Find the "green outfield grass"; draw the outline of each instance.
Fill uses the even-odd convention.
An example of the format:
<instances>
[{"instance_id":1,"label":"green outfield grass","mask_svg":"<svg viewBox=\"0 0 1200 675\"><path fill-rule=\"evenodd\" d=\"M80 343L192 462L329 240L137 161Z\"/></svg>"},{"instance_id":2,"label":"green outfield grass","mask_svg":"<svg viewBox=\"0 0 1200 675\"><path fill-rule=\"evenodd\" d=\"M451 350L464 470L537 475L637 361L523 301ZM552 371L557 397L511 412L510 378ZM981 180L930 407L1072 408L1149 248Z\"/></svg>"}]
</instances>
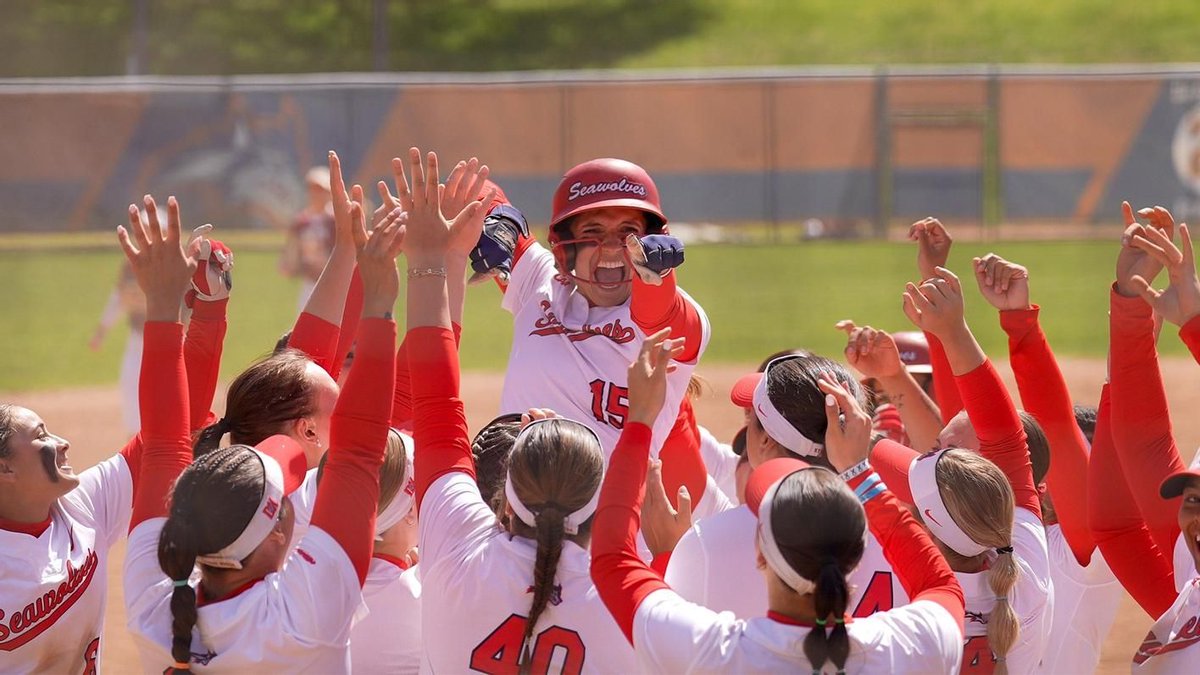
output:
<instances>
[{"instance_id":1,"label":"green outfield grass","mask_svg":"<svg viewBox=\"0 0 1200 675\"><path fill-rule=\"evenodd\" d=\"M778 349L800 345L825 354L841 353L841 335L831 327L841 317L896 331L910 327L899 307L904 282L915 277L914 248L903 244L872 242L822 242L782 246L691 246L680 273L682 284L706 309L714 330L704 363L751 363ZM119 262L119 252L89 249L0 250L0 264L12 294L0 308L0 319L7 328L0 335L0 390L28 390L115 382L126 329L116 328L100 352L91 352L86 345L106 299ZM1030 267L1034 301L1043 307L1043 325L1059 355L1103 356L1107 339L1107 289L1112 277L1114 246L1107 242L1042 242L957 245L950 266L968 272L969 256L992 250ZM267 350L295 318L298 285L277 275L273 251L253 248L239 250L222 375L226 380ZM503 370L511 341L511 318L499 308L499 293L492 285L470 289L461 357L466 369ZM967 303L971 323L988 353L1002 358L1006 347L994 313L973 288ZM1169 329L1161 342L1164 353L1185 353Z\"/></svg>"}]
</instances>

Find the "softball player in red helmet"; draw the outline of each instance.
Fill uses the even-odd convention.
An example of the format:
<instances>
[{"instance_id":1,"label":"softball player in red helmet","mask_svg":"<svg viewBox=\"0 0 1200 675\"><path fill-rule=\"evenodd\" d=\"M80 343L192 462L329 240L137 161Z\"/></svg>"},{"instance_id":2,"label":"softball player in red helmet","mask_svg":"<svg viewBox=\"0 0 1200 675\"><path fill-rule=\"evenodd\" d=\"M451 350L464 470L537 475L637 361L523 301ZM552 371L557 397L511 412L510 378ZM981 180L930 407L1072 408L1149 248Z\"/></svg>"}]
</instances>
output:
<instances>
[{"instance_id":1,"label":"softball player in red helmet","mask_svg":"<svg viewBox=\"0 0 1200 675\"><path fill-rule=\"evenodd\" d=\"M678 287L674 269L684 261L683 243L669 235L657 188L646 170L624 159L595 159L573 167L564 176L554 194L548 251L530 237L524 219L493 212L486 222L477 248L472 253L472 264L477 273L492 270L507 274L502 306L514 315L514 337L501 398L501 412L519 412L532 408L551 408L563 416L584 422L595 430L607 455L612 450L627 416L625 366L632 360L642 339L667 326L685 346L669 379L669 394L662 418L656 421L654 447L656 454L673 427L692 372L708 341L708 322L700 306ZM698 443L690 445L685 458L666 458L667 494L674 496L680 486L669 481L672 475L685 476L691 495L702 495L706 485ZM673 474L682 463L694 469Z\"/></svg>"},{"instance_id":2,"label":"softball player in red helmet","mask_svg":"<svg viewBox=\"0 0 1200 675\"><path fill-rule=\"evenodd\" d=\"M139 467L155 461L149 447L172 438L178 402L190 400L193 415L202 425L212 400L224 332L229 279L219 259L229 252L220 242L193 241L185 259L179 240L177 207L173 198L167 204L173 215L165 231L158 227L145 228L137 207L130 205L130 235L140 251L130 257L131 271L147 297L140 397L142 429L118 454L77 475L70 464L70 442L54 434L35 412L17 405L0 404L0 672L96 673L104 646L103 624L108 578L106 568L110 548L126 534L133 506L148 497ZM179 319L189 275L193 281L188 296L194 313L185 338ZM157 206L148 195L144 201L151 220L158 223ZM199 267L187 258L221 252L221 257L203 258ZM185 371L191 376L189 391L183 392ZM151 259L150 247L160 254Z\"/></svg>"},{"instance_id":3,"label":"softball player in red helmet","mask_svg":"<svg viewBox=\"0 0 1200 675\"><path fill-rule=\"evenodd\" d=\"M603 601L635 650L640 668L647 672L824 672L828 663L838 673L901 673L954 672L961 656L962 592L948 566L919 525L888 491L866 461L871 422L852 395L833 381L822 381L829 432L825 438L828 459L837 471L856 473L847 484L835 472L791 458L774 459L760 465L751 476L746 489L747 501L756 511L756 548L769 599L767 614L746 620L684 600L638 557L634 544L649 456L650 424L658 415L666 392L666 370L674 345L661 334L647 340L630 371L630 420L614 453L600 493L591 571ZM913 595L912 603L864 618L850 618L847 575L860 561L868 528L885 542L887 554Z\"/></svg>"}]
</instances>

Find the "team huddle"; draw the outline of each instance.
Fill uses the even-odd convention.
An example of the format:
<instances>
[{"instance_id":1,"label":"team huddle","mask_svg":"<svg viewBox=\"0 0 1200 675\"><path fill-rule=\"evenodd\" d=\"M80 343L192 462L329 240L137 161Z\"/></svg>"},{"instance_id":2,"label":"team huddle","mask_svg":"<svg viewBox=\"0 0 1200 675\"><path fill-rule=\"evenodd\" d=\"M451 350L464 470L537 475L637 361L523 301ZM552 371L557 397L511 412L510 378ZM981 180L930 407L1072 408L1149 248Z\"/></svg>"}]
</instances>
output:
<instances>
[{"instance_id":1,"label":"team huddle","mask_svg":"<svg viewBox=\"0 0 1200 675\"><path fill-rule=\"evenodd\" d=\"M377 184L381 206L369 213L361 186L346 187L336 153L328 157L336 241L301 314L273 351L233 379L219 420L213 408L232 286L233 253L204 227L185 238L176 199L132 205L118 240L145 299L138 433L113 457L76 475L63 440L32 409L0 403L0 672L96 673L101 665L109 551L127 536L122 583L128 626L147 672L482 673L1093 673L1124 588L1156 622L1131 660L1134 673L1192 673L1200 662L1200 468L1185 466L1174 439L1156 353L1157 332L1168 322L1200 362L1200 290L1189 232L1160 207L1135 212L1128 204L1110 300L1110 367L1097 409L1074 405L1031 302L1027 269L994 255L974 259L969 272L1006 331L1021 411L964 320L965 281L945 266L953 239L942 223L929 217L912 225L920 280L903 288L903 310L917 331L893 334L846 320L845 364L796 347L769 356L729 392L745 428L726 444L702 427L693 407L697 368L712 331L703 309L676 284L685 246L670 232L654 181L640 166L618 159L595 159L568 170L553 196L548 246L535 241L523 216L476 158L460 161L442 183L437 156L414 149L392 161L395 185ZM467 426L457 357L469 278L496 285L515 323L499 416L472 436ZM396 344L400 257L407 267L405 330ZM1168 287L1150 285L1165 267Z\"/></svg>"}]
</instances>

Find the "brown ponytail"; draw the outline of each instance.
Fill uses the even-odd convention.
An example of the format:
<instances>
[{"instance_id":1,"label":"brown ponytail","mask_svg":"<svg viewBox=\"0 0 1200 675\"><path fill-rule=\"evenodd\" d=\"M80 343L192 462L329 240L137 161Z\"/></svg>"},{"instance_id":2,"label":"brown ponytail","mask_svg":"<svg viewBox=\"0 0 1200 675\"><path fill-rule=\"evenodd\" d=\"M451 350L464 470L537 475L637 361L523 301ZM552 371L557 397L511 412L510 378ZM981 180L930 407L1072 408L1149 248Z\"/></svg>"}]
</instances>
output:
<instances>
[{"instance_id":1,"label":"brown ponytail","mask_svg":"<svg viewBox=\"0 0 1200 675\"><path fill-rule=\"evenodd\" d=\"M264 487L262 464L246 446L231 446L213 451L195 460L180 476L173 489L170 512L159 536L158 557L160 568L175 583L171 599L172 625L172 656L178 664L190 663L192 635L197 619L196 593L186 582L193 571L198 556L217 552L234 541L249 522L261 499Z\"/></svg>"},{"instance_id":2,"label":"brown ponytail","mask_svg":"<svg viewBox=\"0 0 1200 675\"><path fill-rule=\"evenodd\" d=\"M525 628L519 664L520 673L528 673L532 665L532 640L539 618L549 604L558 604L559 600L555 579L565 540L564 518L585 506L599 488L603 475L604 459L595 436L574 422L552 420L533 427L518 448L514 447L509 459L509 477L519 498L535 515L535 524L532 528L514 517L509 520L513 534L537 540L537 549L533 573L533 597ZM588 518L570 540L583 540L590 535L592 519Z\"/></svg>"}]
</instances>

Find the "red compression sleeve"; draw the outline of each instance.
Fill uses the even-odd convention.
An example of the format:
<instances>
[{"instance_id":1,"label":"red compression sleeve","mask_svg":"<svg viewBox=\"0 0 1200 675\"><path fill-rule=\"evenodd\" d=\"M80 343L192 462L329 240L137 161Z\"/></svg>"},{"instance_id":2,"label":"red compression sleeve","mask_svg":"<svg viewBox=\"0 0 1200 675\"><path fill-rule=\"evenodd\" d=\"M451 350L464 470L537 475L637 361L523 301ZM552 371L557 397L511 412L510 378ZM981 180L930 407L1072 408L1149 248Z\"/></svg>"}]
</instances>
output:
<instances>
[{"instance_id":1,"label":"red compression sleeve","mask_svg":"<svg viewBox=\"0 0 1200 675\"><path fill-rule=\"evenodd\" d=\"M413 418L412 383L409 361L408 339L407 334L397 350L396 363L396 383L393 398L392 418L391 427L398 429L411 429ZM458 324L452 322L456 345L461 345L462 327Z\"/></svg>"},{"instance_id":2,"label":"red compression sleeve","mask_svg":"<svg viewBox=\"0 0 1200 675\"><path fill-rule=\"evenodd\" d=\"M297 319L287 345L304 353L318 365L328 372L332 372L332 366L336 353L340 330L338 326L307 312L302 312Z\"/></svg>"},{"instance_id":3,"label":"red compression sleeve","mask_svg":"<svg viewBox=\"0 0 1200 675\"><path fill-rule=\"evenodd\" d=\"M351 369L333 412L330 433L330 446L313 510L311 526L319 527L335 539L350 558L361 584L365 581L373 549L375 521L379 497L379 473L386 447L391 409L391 394L393 387L396 332L395 322L390 319L369 318L362 320L356 366Z\"/></svg>"},{"instance_id":4,"label":"red compression sleeve","mask_svg":"<svg viewBox=\"0 0 1200 675\"><path fill-rule=\"evenodd\" d=\"M1111 436L1111 399L1109 386L1105 385L1102 392L1087 473L1089 487L1088 518L1098 548L1116 577L1135 600L1152 617L1161 616L1176 600L1172 563L1166 559L1153 540L1124 477Z\"/></svg>"},{"instance_id":5,"label":"red compression sleeve","mask_svg":"<svg viewBox=\"0 0 1200 675\"><path fill-rule=\"evenodd\" d=\"M1035 306L1028 310L1000 311L1000 324L1008 336L1011 363L1022 402L1026 410L1035 417L1046 434L1050 445L1050 468L1046 479L1064 536L1079 564L1086 567L1095 546L1087 521L1087 441L1075 420L1073 404L1064 378L1038 321L1039 309Z\"/></svg>"},{"instance_id":6,"label":"red compression sleeve","mask_svg":"<svg viewBox=\"0 0 1200 675\"><path fill-rule=\"evenodd\" d=\"M1181 327L1179 333L1181 339L1187 347L1196 361L1200 364L1200 314L1190 320Z\"/></svg>"},{"instance_id":7,"label":"red compression sleeve","mask_svg":"<svg viewBox=\"0 0 1200 675\"><path fill-rule=\"evenodd\" d=\"M210 302L198 300L194 302L192 316L187 328L184 349L190 404L190 424L194 432L208 425L212 416L211 409L219 374L224 339L227 331L227 312L228 298Z\"/></svg>"},{"instance_id":8,"label":"red compression sleeve","mask_svg":"<svg viewBox=\"0 0 1200 675\"><path fill-rule=\"evenodd\" d=\"M694 507L699 504L704 495L707 482L707 471L700 449L700 437L691 400L685 396L683 400L675 423L659 452L659 458L662 463L662 478L668 501L677 509L678 491L681 486L686 486Z\"/></svg>"},{"instance_id":9,"label":"red compression sleeve","mask_svg":"<svg viewBox=\"0 0 1200 675\"><path fill-rule=\"evenodd\" d=\"M1113 441L1127 482L1146 524L1159 549L1164 552L1172 552L1180 531L1177 516L1181 499L1164 500L1159 497L1160 483L1173 472L1186 470L1175 444L1164 388L1158 364L1151 307L1140 298L1126 298L1117 293L1114 286L1110 293L1110 388L1112 400L1111 426Z\"/></svg>"},{"instance_id":10,"label":"red compression sleeve","mask_svg":"<svg viewBox=\"0 0 1200 675\"><path fill-rule=\"evenodd\" d=\"M971 372L955 377L961 397L980 443L980 454L995 463L1005 474L1013 489L1016 507L1024 508L1041 518L1040 499L1033 477L1026 436L1015 407L1003 383L989 359Z\"/></svg>"},{"instance_id":11,"label":"red compression sleeve","mask_svg":"<svg viewBox=\"0 0 1200 675\"><path fill-rule=\"evenodd\" d=\"M934 390L934 397L939 409L943 426L945 425L963 409L963 403L951 368L943 346L938 338L930 333L926 332L925 336L929 346Z\"/></svg>"},{"instance_id":12,"label":"red compression sleeve","mask_svg":"<svg viewBox=\"0 0 1200 675\"><path fill-rule=\"evenodd\" d=\"M364 300L364 294L361 276L356 268L352 277L346 300L337 343L331 367L330 374L336 381L339 377L348 355L353 348L362 311Z\"/></svg>"},{"instance_id":13,"label":"red compression sleeve","mask_svg":"<svg viewBox=\"0 0 1200 675\"><path fill-rule=\"evenodd\" d=\"M640 525L640 513L648 467L651 429L643 424L632 423L625 426L612 456L602 484L598 508L594 518L591 551L591 575L601 599L629 641L633 643L633 625L638 606L651 592L669 587L658 573L641 560L637 551L637 541Z\"/></svg>"},{"instance_id":14,"label":"red compression sleeve","mask_svg":"<svg viewBox=\"0 0 1200 675\"><path fill-rule=\"evenodd\" d=\"M409 344L409 358L413 381L413 435L415 446L416 499L418 508L427 490L438 477L457 470L475 478L475 470L463 404L459 396L460 377L458 357L454 335L450 329L436 326L425 326L409 330L406 339Z\"/></svg>"},{"instance_id":15,"label":"red compression sleeve","mask_svg":"<svg viewBox=\"0 0 1200 675\"><path fill-rule=\"evenodd\" d=\"M686 364L698 358L703 338L703 322L698 308L678 290L675 271L670 271L663 277L661 286L646 285L637 274L633 276L630 306L632 319L645 334L651 335L664 328L671 327L671 339L684 338L684 351L675 360Z\"/></svg>"},{"instance_id":16,"label":"red compression sleeve","mask_svg":"<svg viewBox=\"0 0 1200 675\"><path fill-rule=\"evenodd\" d=\"M143 447L138 464L138 474L134 475L133 507L129 530L150 518L165 516L168 512L168 496L176 479L190 463L192 458L188 413L189 407L186 375L183 352L183 326L177 322L147 321L143 328L144 344L139 383L139 405L142 428L140 434Z\"/></svg>"},{"instance_id":17,"label":"red compression sleeve","mask_svg":"<svg viewBox=\"0 0 1200 675\"><path fill-rule=\"evenodd\" d=\"M963 630L965 603L963 591L948 564L928 534L909 512L890 491L886 490L864 503L870 531L881 544L885 556L911 600L928 600L943 606L958 622L959 631ZM870 471L849 481L847 485L854 489L876 474Z\"/></svg>"}]
</instances>

